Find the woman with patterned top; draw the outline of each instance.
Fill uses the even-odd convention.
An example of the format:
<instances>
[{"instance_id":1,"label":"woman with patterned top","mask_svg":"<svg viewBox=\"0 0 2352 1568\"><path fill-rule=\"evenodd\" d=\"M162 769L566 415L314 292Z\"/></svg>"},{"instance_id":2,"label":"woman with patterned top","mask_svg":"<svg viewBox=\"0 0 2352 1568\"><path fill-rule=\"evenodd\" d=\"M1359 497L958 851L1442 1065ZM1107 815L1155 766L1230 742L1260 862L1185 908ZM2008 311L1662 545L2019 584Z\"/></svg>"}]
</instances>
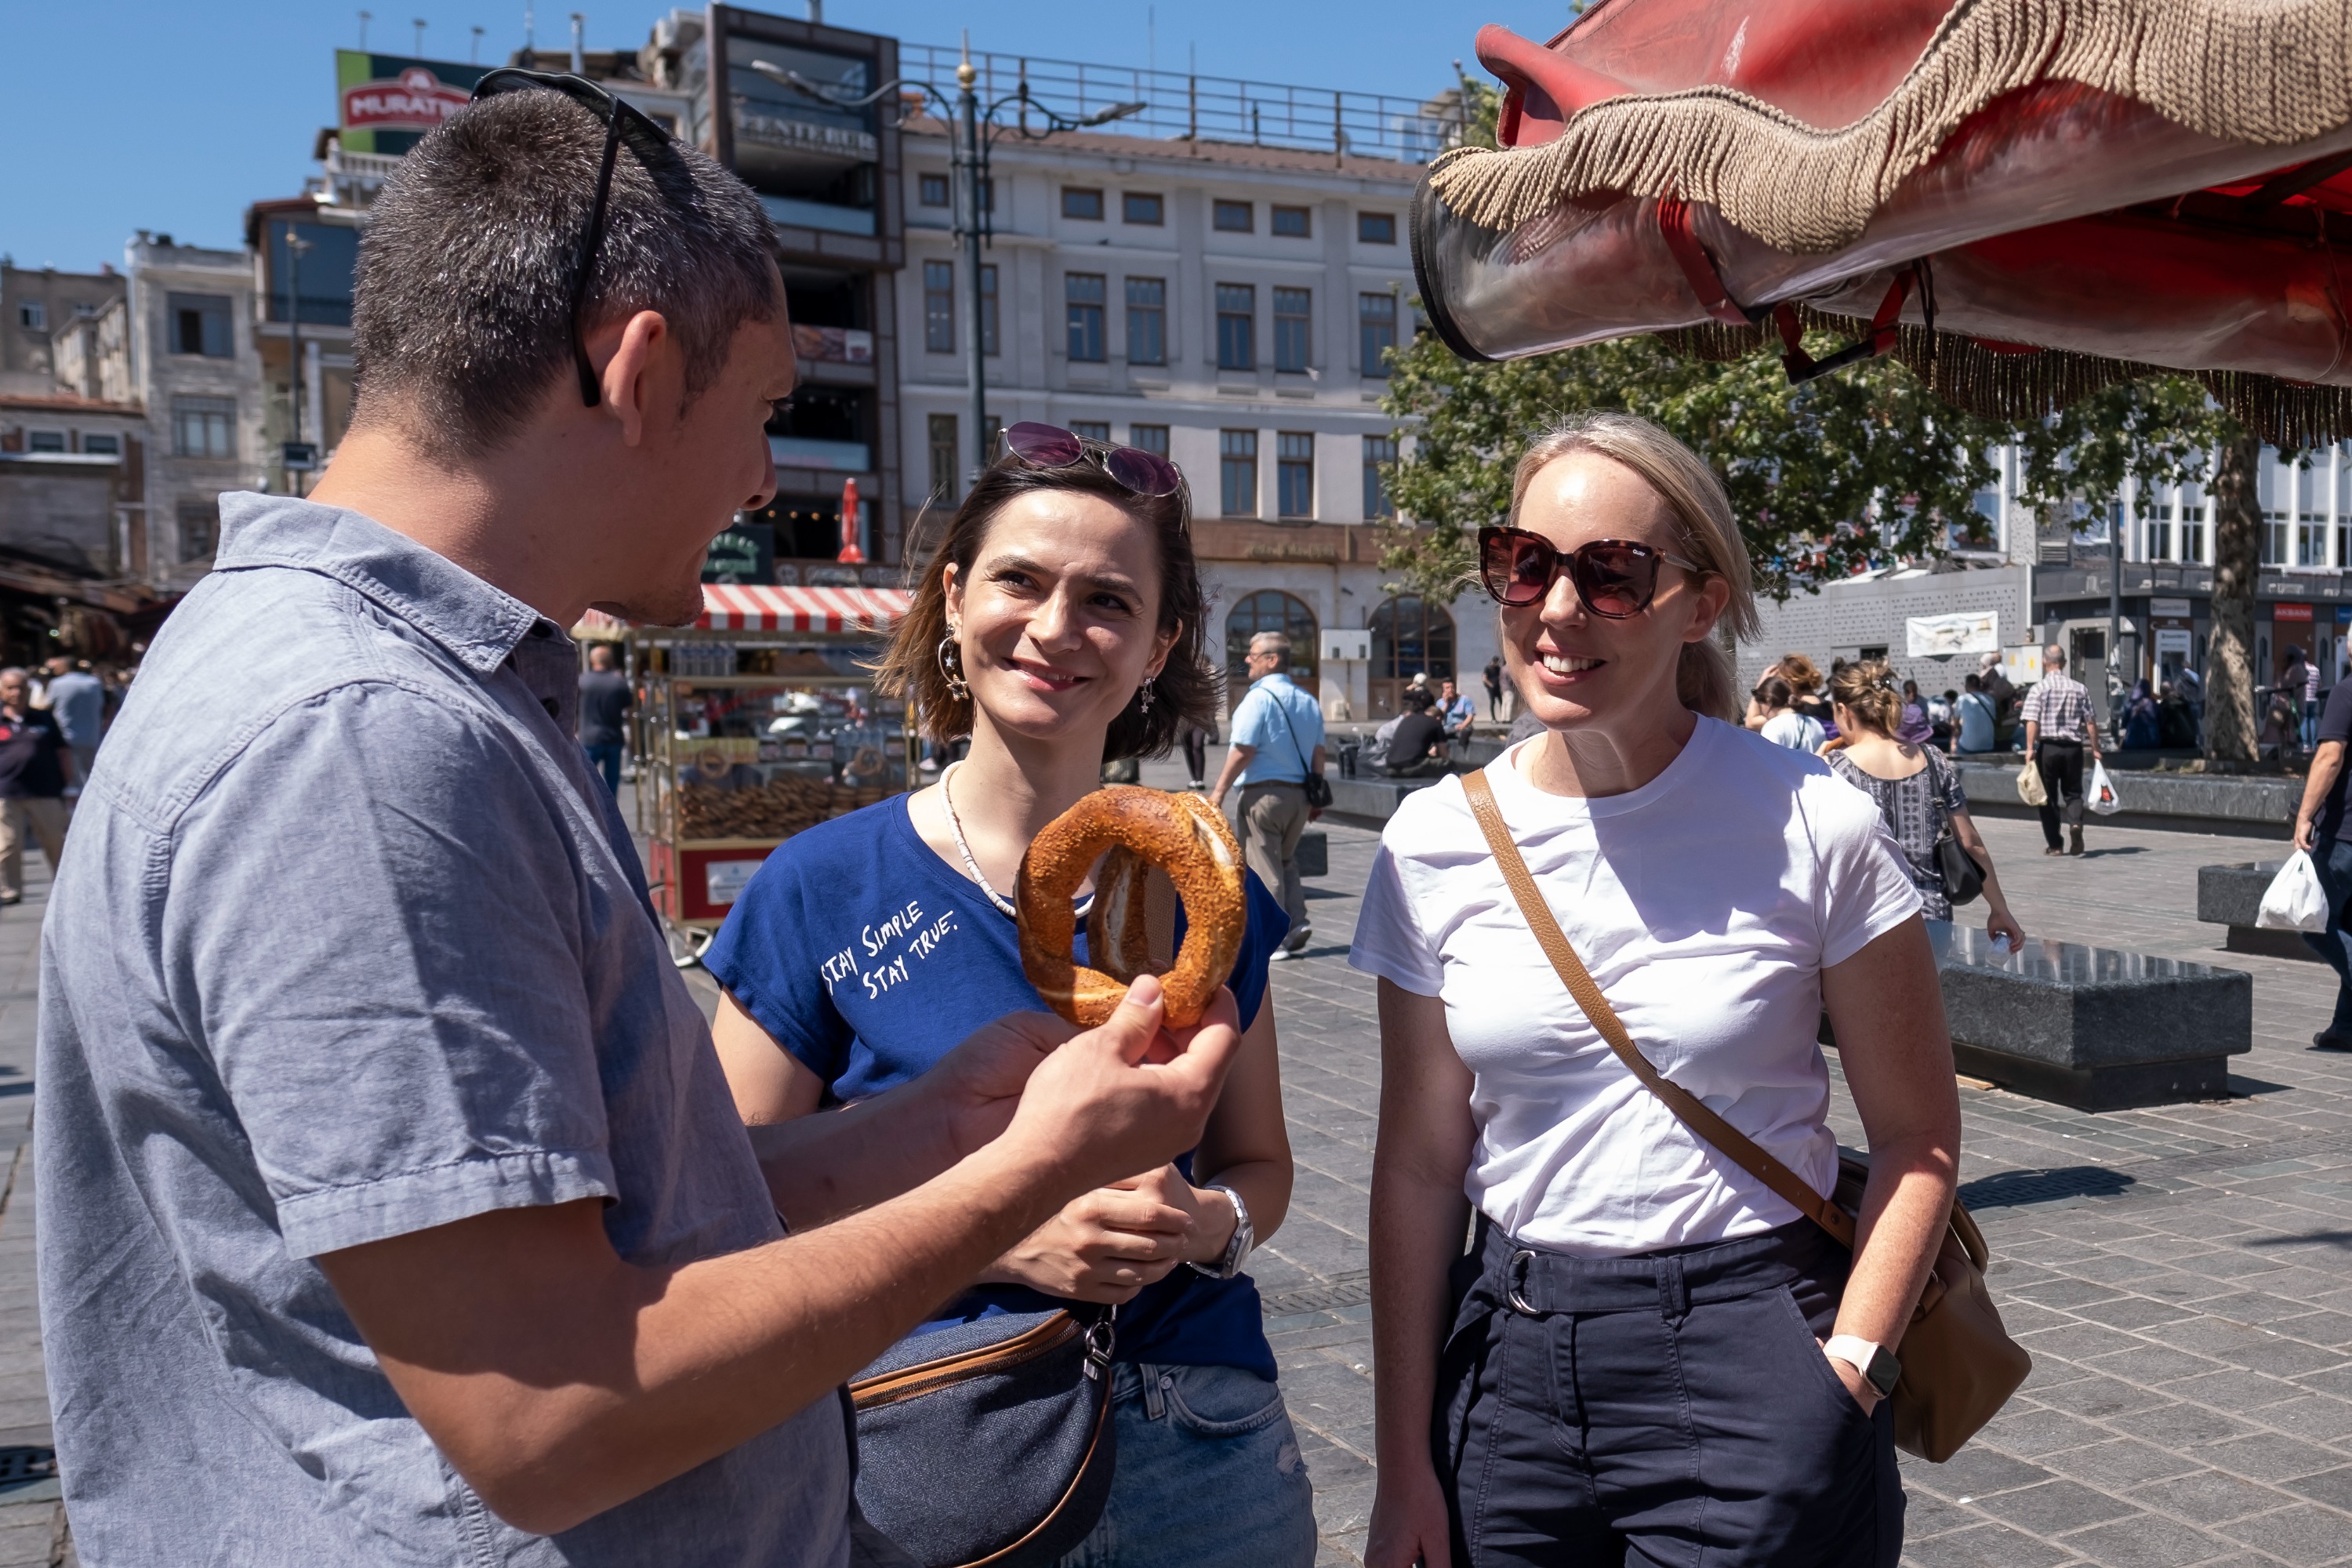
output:
<instances>
[{"instance_id":1,"label":"woman with patterned top","mask_svg":"<svg viewBox=\"0 0 2352 1568\"><path fill-rule=\"evenodd\" d=\"M1896 737L1905 705L1885 660L1873 660L1847 667L1832 681L1831 693L1840 731L1848 743L1825 754L1832 772L1872 796L1900 848L1928 919L1950 921L1952 906L1934 846L1948 828L1984 873L1983 896L1989 910L1987 931L2014 950L2025 940L2000 887L1990 853L1968 812L1966 796L1955 766L1934 748Z\"/></svg>"}]
</instances>

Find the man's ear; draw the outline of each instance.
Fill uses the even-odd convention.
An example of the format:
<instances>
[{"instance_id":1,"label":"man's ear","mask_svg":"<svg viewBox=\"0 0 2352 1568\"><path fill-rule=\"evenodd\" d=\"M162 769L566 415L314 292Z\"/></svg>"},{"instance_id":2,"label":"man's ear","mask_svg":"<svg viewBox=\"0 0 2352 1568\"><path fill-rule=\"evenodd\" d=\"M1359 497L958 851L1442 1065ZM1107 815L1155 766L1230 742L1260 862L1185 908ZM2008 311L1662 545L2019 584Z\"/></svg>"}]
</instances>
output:
<instances>
[{"instance_id":1,"label":"man's ear","mask_svg":"<svg viewBox=\"0 0 2352 1568\"><path fill-rule=\"evenodd\" d=\"M617 346L601 370L599 381L604 409L621 424L624 445L633 447L643 445L649 414L658 398L667 396L669 407L677 405L677 388L664 389L676 375L667 363L675 354L666 320L658 311L644 310L633 314L620 329Z\"/></svg>"}]
</instances>

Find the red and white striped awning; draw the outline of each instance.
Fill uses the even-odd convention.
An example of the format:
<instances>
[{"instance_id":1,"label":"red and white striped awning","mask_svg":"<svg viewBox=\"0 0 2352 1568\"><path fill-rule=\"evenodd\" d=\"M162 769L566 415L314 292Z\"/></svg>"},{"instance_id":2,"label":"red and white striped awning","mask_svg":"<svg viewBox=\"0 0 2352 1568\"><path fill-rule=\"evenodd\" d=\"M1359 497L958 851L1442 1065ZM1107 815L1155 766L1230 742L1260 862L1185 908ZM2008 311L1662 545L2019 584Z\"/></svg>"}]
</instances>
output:
<instances>
[{"instance_id":1,"label":"red and white striped awning","mask_svg":"<svg viewBox=\"0 0 2352 1568\"><path fill-rule=\"evenodd\" d=\"M698 629L788 631L838 633L888 630L906 616L912 596L905 590L882 588L775 586L712 584L703 585L704 612L695 624Z\"/></svg>"},{"instance_id":2,"label":"red and white striped awning","mask_svg":"<svg viewBox=\"0 0 2352 1568\"><path fill-rule=\"evenodd\" d=\"M902 589L852 587L815 587L705 584L703 587L703 612L694 623L694 629L826 633L887 632L906 616L912 595ZM575 628L575 636L614 636L628 625L592 608Z\"/></svg>"}]
</instances>

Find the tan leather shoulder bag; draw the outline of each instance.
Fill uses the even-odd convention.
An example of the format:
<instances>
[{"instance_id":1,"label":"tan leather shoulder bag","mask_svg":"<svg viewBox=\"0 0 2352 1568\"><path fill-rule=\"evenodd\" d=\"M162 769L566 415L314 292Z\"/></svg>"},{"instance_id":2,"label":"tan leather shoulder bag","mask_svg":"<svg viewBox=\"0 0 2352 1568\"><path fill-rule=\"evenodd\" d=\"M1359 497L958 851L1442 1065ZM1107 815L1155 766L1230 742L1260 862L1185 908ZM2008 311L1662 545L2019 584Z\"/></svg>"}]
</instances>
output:
<instances>
[{"instance_id":1,"label":"tan leather shoulder bag","mask_svg":"<svg viewBox=\"0 0 2352 1568\"><path fill-rule=\"evenodd\" d=\"M2031 1372L2031 1358L2007 1333L1984 1280L1989 1251L1979 1226L1956 1199L1941 1249L1899 1345L1890 1346L1903 1365L1892 1399L1895 1442L1906 1451L1939 1464L1952 1456L2000 1409ZM1665 1078L1643 1056L1562 932L1520 854L1482 771L1461 776L1473 813L1524 916L1558 973L1587 1016L1623 1065L1691 1130L1852 1250L1856 1236L1854 1219L1869 1172L1866 1161L1842 1155L1835 1194L1826 1199L1696 1097Z\"/></svg>"}]
</instances>

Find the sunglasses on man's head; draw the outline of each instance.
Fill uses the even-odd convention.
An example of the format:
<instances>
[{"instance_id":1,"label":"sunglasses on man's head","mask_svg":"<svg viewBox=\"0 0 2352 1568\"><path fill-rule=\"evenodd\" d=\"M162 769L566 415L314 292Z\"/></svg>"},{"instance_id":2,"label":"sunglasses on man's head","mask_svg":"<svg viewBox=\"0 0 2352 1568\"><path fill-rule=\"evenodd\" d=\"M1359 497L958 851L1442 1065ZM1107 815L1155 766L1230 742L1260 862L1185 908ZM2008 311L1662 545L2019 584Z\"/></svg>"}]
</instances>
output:
<instances>
[{"instance_id":1,"label":"sunglasses on man's head","mask_svg":"<svg viewBox=\"0 0 2352 1568\"><path fill-rule=\"evenodd\" d=\"M1591 542L1571 552L1561 552L1542 535L1517 528L1492 526L1479 530L1480 576L1487 592L1499 605L1521 608L1543 602L1559 574L1569 575L1584 607L1595 616L1613 619L1630 618L1648 609L1655 595L1660 563L1673 564L1697 574L1706 570L1696 563L1637 542L1607 540Z\"/></svg>"},{"instance_id":2,"label":"sunglasses on man's head","mask_svg":"<svg viewBox=\"0 0 2352 1568\"><path fill-rule=\"evenodd\" d=\"M601 402L601 389L583 341L581 319L604 229L604 220L618 147L624 140L648 167L675 145L674 139L642 112L600 86L579 76L503 68L486 73L476 85L470 99L476 102L514 91L552 90L569 98L604 121L607 131L595 192L570 294L571 339L583 405L595 408Z\"/></svg>"},{"instance_id":3,"label":"sunglasses on man's head","mask_svg":"<svg viewBox=\"0 0 2352 1568\"><path fill-rule=\"evenodd\" d=\"M1036 422L1015 423L1003 433L1007 449L1031 467L1045 468L1068 468L1087 459L1104 470L1113 480L1138 495L1158 498L1174 494L1182 485L1181 471L1169 459L1139 448L1094 441L1066 429Z\"/></svg>"}]
</instances>

